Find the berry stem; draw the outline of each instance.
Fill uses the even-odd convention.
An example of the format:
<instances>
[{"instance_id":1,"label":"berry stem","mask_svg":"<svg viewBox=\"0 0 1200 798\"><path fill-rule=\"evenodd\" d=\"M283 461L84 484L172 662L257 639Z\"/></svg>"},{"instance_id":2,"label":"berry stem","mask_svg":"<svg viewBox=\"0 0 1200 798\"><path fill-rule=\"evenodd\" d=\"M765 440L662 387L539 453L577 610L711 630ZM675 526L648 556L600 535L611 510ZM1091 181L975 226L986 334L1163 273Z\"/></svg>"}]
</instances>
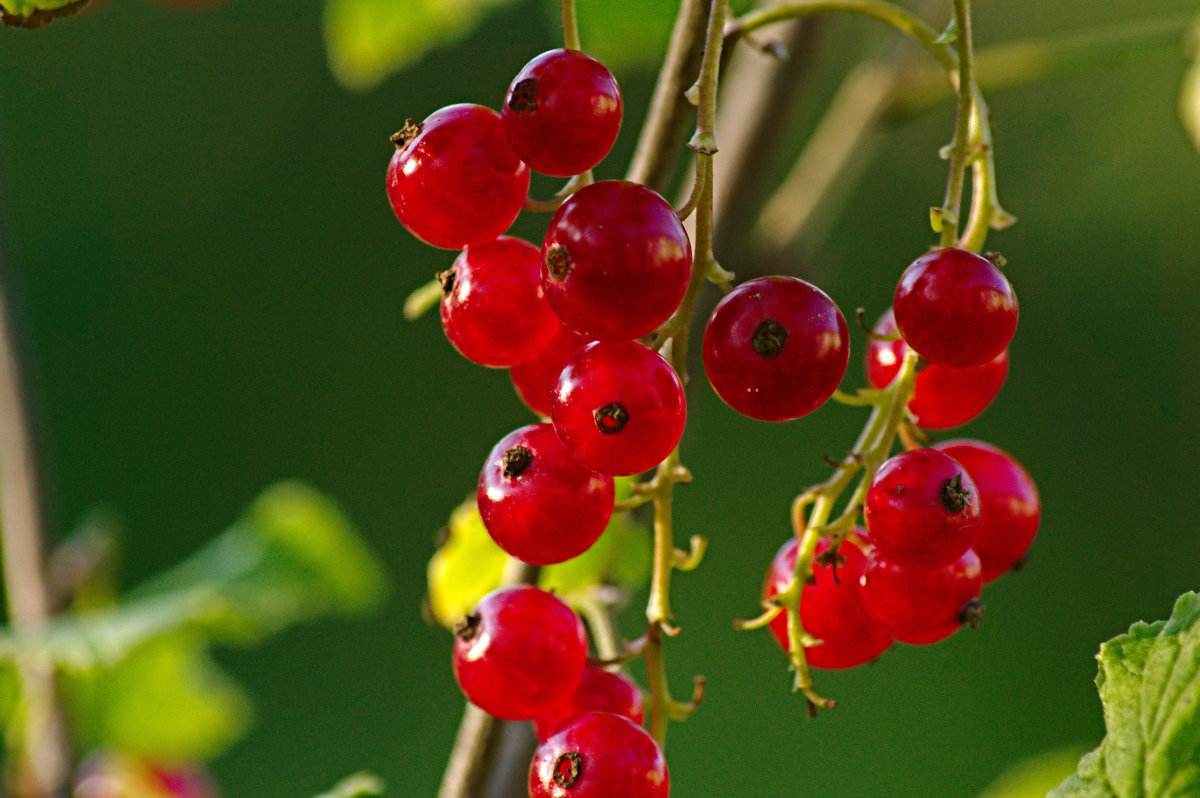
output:
<instances>
[{"instance_id":1,"label":"berry stem","mask_svg":"<svg viewBox=\"0 0 1200 798\"><path fill-rule=\"evenodd\" d=\"M971 37L970 0L954 0L954 15L955 45L957 53L957 87L958 97L954 137L950 149L950 169L945 198L938 214L941 227L941 247L950 247L956 245L959 226L959 212L965 179L965 173L970 145L972 120L974 116L974 98L973 51Z\"/></svg>"},{"instance_id":2,"label":"berry stem","mask_svg":"<svg viewBox=\"0 0 1200 798\"><path fill-rule=\"evenodd\" d=\"M563 32L564 49L573 50L581 50L575 5L575 0L561 0L561 12Z\"/></svg>"}]
</instances>

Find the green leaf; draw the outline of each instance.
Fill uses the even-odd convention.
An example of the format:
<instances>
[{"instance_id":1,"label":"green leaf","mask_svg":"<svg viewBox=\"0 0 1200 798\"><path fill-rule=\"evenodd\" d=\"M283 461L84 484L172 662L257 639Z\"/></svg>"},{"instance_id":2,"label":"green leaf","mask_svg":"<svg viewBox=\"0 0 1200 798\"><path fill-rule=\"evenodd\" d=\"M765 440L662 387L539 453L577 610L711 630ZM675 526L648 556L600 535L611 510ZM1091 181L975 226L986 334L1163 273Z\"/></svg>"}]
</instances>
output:
<instances>
[{"instance_id":1,"label":"green leaf","mask_svg":"<svg viewBox=\"0 0 1200 798\"><path fill-rule=\"evenodd\" d=\"M476 28L493 9L510 4L514 0L326 0L324 12L324 35L329 65L334 77L346 88L365 91L374 87L390 75L419 59L430 50L459 41Z\"/></svg>"},{"instance_id":2,"label":"green leaf","mask_svg":"<svg viewBox=\"0 0 1200 798\"><path fill-rule=\"evenodd\" d=\"M113 667L67 672L62 680L64 697L71 716L71 726L81 749L104 747L163 764L210 759L242 736L252 717L248 695L210 660L204 639L194 633L156 636L139 645Z\"/></svg>"},{"instance_id":3,"label":"green leaf","mask_svg":"<svg viewBox=\"0 0 1200 798\"><path fill-rule=\"evenodd\" d=\"M372 773L364 771L350 776L342 780L328 791L323 793L315 798L361 798L365 796L382 796L385 792L385 784L379 777Z\"/></svg>"},{"instance_id":4,"label":"green leaf","mask_svg":"<svg viewBox=\"0 0 1200 798\"><path fill-rule=\"evenodd\" d=\"M1081 753L1081 747L1070 748L1050 751L1019 762L1005 770L978 798L1044 798L1047 792L1061 782L1066 775L1074 772Z\"/></svg>"},{"instance_id":5,"label":"green leaf","mask_svg":"<svg viewBox=\"0 0 1200 798\"><path fill-rule=\"evenodd\" d=\"M1101 645L1097 683L1104 710L1106 736L1099 748L1082 758L1076 773L1051 793L1054 798L1110 795L1122 798L1192 795L1200 794L1200 594L1188 593L1178 598L1169 621L1134 624L1128 632Z\"/></svg>"},{"instance_id":6,"label":"green leaf","mask_svg":"<svg viewBox=\"0 0 1200 798\"><path fill-rule=\"evenodd\" d=\"M0 0L0 22L11 26L31 28L41 27L57 17L75 13L87 4L88 0Z\"/></svg>"},{"instance_id":7,"label":"green leaf","mask_svg":"<svg viewBox=\"0 0 1200 798\"><path fill-rule=\"evenodd\" d=\"M499 587L507 556L489 536L480 518L474 499L468 499L451 513L445 541L430 560L427 572L428 586L427 604L434 620L450 629L487 593ZM539 586L557 593L569 601L570 594L607 584L634 589L648 579L651 563L650 541L646 530L627 513L614 514L600 538L584 553L564 563L543 567L539 579ZM617 497L631 493L627 483L617 485Z\"/></svg>"}]
</instances>

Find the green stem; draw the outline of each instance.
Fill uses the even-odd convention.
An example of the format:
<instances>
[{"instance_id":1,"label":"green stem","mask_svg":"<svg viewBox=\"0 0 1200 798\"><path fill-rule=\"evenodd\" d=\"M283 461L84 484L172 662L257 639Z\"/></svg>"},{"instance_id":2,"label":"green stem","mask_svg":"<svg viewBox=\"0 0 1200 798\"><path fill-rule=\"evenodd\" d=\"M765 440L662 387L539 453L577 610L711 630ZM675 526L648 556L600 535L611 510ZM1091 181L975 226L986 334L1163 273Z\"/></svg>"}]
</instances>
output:
<instances>
[{"instance_id":1,"label":"green stem","mask_svg":"<svg viewBox=\"0 0 1200 798\"><path fill-rule=\"evenodd\" d=\"M932 55L949 74L956 69L953 51L938 40L940 34L917 16L906 9L884 0L803 0L799 2L783 3L749 13L737 19L726 32L726 38L731 42L744 35L770 24L813 14L836 12L856 14L876 19L885 23L914 39Z\"/></svg>"},{"instance_id":2,"label":"green stem","mask_svg":"<svg viewBox=\"0 0 1200 798\"><path fill-rule=\"evenodd\" d=\"M950 155L950 169L945 198L940 211L941 247L954 246L957 242L959 223L959 211L965 180L965 171L971 135L971 121L974 114L974 96L973 56L971 39L970 0L954 0L954 17L957 35L955 41L958 59L958 98L955 129Z\"/></svg>"},{"instance_id":3,"label":"green stem","mask_svg":"<svg viewBox=\"0 0 1200 798\"><path fill-rule=\"evenodd\" d=\"M581 50L575 5L575 0L561 0L561 12L563 32L564 48L570 50Z\"/></svg>"}]
</instances>

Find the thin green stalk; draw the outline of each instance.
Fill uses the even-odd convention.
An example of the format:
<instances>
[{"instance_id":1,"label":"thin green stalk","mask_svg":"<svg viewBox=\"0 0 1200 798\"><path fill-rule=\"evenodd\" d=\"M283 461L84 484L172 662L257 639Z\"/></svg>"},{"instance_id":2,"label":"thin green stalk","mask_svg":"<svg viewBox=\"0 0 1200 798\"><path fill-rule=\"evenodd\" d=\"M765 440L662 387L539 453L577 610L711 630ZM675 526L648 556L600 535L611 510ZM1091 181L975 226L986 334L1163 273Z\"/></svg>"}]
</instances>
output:
<instances>
[{"instance_id":1,"label":"thin green stalk","mask_svg":"<svg viewBox=\"0 0 1200 798\"><path fill-rule=\"evenodd\" d=\"M940 228L942 247L956 246L959 226L959 210L964 186L975 94L973 70L973 55L971 37L970 0L954 0L954 17L956 32L955 44L958 58L958 97L954 138L950 149L950 168L945 199L935 221L935 232Z\"/></svg>"},{"instance_id":2,"label":"thin green stalk","mask_svg":"<svg viewBox=\"0 0 1200 798\"><path fill-rule=\"evenodd\" d=\"M561 0L561 12L563 32L564 48L570 50L581 50L575 5L575 0Z\"/></svg>"}]
</instances>

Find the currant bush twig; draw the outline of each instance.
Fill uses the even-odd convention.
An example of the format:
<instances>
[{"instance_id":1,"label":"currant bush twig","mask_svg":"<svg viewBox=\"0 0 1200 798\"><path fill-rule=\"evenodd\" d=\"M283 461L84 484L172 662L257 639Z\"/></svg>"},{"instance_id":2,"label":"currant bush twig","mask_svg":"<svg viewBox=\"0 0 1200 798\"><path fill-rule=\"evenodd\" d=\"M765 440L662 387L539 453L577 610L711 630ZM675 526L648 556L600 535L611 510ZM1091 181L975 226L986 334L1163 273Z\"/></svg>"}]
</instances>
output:
<instances>
[{"instance_id":1,"label":"currant bush twig","mask_svg":"<svg viewBox=\"0 0 1200 798\"><path fill-rule=\"evenodd\" d=\"M36 460L29 417L28 397L24 390L10 310L8 275L0 275L0 537L2 541L3 579L10 621L15 628L41 627L50 617L51 601L44 561L42 522L36 470ZM24 727L9 740L8 791L17 796L56 796L65 790L71 761L65 721L58 701L56 675L51 665L20 659L17 663Z\"/></svg>"},{"instance_id":2,"label":"currant bush twig","mask_svg":"<svg viewBox=\"0 0 1200 798\"><path fill-rule=\"evenodd\" d=\"M971 37L970 0L953 0L954 14L955 44L957 52L958 93L954 136L949 153L950 167L945 198L941 207L933 212L934 230L941 233L941 246L947 247L956 245L959 226L959 211L964 184L970 139L970 131L974 109L973 56Z\"/></svg>"}]
</instances>

